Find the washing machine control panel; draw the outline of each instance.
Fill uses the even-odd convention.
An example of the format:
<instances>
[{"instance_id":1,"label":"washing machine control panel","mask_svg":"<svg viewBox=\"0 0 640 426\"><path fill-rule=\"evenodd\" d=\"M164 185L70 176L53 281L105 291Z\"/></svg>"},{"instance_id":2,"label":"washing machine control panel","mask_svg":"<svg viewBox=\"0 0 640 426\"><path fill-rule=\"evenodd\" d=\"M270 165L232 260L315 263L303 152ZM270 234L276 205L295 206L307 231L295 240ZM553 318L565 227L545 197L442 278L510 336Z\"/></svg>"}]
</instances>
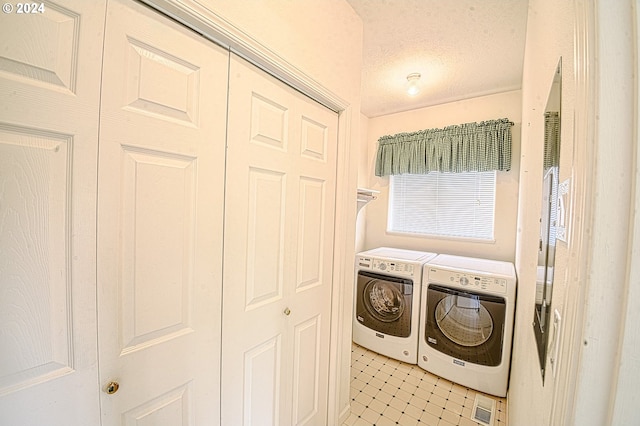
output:
<instances>
[{"instance_id":1,"label":"washing machine control panel","mask_svg":"<svg viewBox=\"0 0 640 426\"><path fill-rule=\"evenodd\" d=\"M430 267L428 270L428 279L430 283L437 283L445 285L454 285L463 289L478 290L495 294L507 294L507 279L498 277L476 275L469 273L451 271Z\"/></svg>"},{"instance_id":2,"label":"washing machine control panel","mask_svg":"<svg viewBox=\"0 0 640 426\"><path fill-rule=\"evenodd\" d=\"M413 276L415 269L414 264L390 260L386 260L368 257L358 257L358 266L362 268L366 268L373 271L380 272L384 272L388 273L391 272L398 275L407 276Z\"/></svg>"}]
</instances>

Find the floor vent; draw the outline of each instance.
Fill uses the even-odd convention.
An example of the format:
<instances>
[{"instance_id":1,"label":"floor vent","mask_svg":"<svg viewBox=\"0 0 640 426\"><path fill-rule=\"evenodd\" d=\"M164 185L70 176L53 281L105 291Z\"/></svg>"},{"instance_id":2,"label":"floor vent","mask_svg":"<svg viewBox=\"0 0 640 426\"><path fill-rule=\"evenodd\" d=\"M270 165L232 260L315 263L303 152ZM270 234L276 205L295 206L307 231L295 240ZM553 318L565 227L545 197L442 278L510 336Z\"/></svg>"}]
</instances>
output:
<instances>
[{"instance_id":1,"label":"floor vent","mask_svg":"<svg viewBox=\"0 0 640 426\"><path fill-rule=\"evenodd\" d=\"M494 399L486 397L480 394L476 394L471 416L471 419L483 425L489 426L493 426L494 422L496 402Z\"/></svg>"}]
</instances>

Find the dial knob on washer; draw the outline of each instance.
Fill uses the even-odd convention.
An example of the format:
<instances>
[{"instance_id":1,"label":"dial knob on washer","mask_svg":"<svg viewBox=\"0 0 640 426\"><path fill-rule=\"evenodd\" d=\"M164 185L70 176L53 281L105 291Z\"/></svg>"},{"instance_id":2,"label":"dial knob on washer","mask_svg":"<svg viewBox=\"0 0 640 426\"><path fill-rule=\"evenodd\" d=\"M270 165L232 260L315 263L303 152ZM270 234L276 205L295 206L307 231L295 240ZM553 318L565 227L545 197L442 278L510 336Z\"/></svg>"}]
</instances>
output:
<instances>
[{"instance_id":1,"label":"dial knob on washer","mask_svg":"<svg viewBox=\"0 0 640 426\"><path fill-rule=\"evenodd\" d=\"M382 269L383 271L386 270L387 266L385 263L380 263L379 267L381 271Z\"/></svg>"},{"instance_id":2,"label":"dial knob on washer","mask_svg":"<svg viewBox=\"0 0 640 426\"><path fill-rule=\"evenodd\" d=\"M465 286L469 284L469 282L468 278L465 277L461 277L459 281L462 286Z\"/></svg>"}]
</instances>

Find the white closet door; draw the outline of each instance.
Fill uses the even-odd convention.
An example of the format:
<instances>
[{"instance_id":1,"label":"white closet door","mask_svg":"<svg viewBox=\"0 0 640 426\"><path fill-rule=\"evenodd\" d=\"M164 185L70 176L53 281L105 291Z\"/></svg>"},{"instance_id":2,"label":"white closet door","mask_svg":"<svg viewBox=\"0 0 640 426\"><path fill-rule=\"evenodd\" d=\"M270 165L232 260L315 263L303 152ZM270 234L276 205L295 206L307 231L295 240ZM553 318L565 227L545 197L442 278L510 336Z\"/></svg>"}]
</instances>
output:
<instances>
[{"instance_id":1,"label":"white closet door","mask_svg":"<svg viewBox=\"0 0 640 426\"><path fill-rule=\"evenodd\" d=\"M99 424L99 391L97 385L95 235L99 90L105 5L103 1L59 0L46 3L36 14L17 14L15 2L5 3L14 11L0 13L0 421L2 425L38 426L79 426Z\"/></svg>"},{"instance_id":2,"label":"white closet door","mask_svg":"<svg viewBox=\"0 0 640 426\"><path fill-rule=\"evenodd\" d=\"M222 423L226 425L326 425L334 225L337 139L337 114L325 108L239 59L231 57L225 220L222 388Z\"/></svg>"},{"instance_id":3,"label":"white closet door","mask_svg":"<svg viewBox=\"0 0 640 426\"><path fill-rule=\"evenodd\" d=\"M122 425L213 425L219 423L220 314L224 162L227 89L228 52L159 14L135 2L110 0L107 13L100 132L98 207L98 302L100 377L103 388L111 382L120 384L116 393L101 392L103 426Z\"/></svg>"}]
</instances>

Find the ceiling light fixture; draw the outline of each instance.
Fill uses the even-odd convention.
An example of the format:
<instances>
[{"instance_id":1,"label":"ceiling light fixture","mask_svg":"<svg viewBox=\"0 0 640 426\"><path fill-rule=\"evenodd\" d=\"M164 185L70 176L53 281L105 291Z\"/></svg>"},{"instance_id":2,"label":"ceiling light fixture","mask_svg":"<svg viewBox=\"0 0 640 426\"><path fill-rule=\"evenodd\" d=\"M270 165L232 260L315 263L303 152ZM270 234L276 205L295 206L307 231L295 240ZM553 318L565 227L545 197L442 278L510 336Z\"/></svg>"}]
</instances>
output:
<instances>
[{"instance_id":1,"label":"ceiling light fixture","mask_svg":"<svg viewBox=\"0 0 640 426\"><path fill-rule=\"evenodd\" d=\"M412 73L407 76L407 81L408 83L407 88L407 92L410 96L414 96L420 91L419 82L421 75L420 73Z\"/></svg>"}]
</instances>

